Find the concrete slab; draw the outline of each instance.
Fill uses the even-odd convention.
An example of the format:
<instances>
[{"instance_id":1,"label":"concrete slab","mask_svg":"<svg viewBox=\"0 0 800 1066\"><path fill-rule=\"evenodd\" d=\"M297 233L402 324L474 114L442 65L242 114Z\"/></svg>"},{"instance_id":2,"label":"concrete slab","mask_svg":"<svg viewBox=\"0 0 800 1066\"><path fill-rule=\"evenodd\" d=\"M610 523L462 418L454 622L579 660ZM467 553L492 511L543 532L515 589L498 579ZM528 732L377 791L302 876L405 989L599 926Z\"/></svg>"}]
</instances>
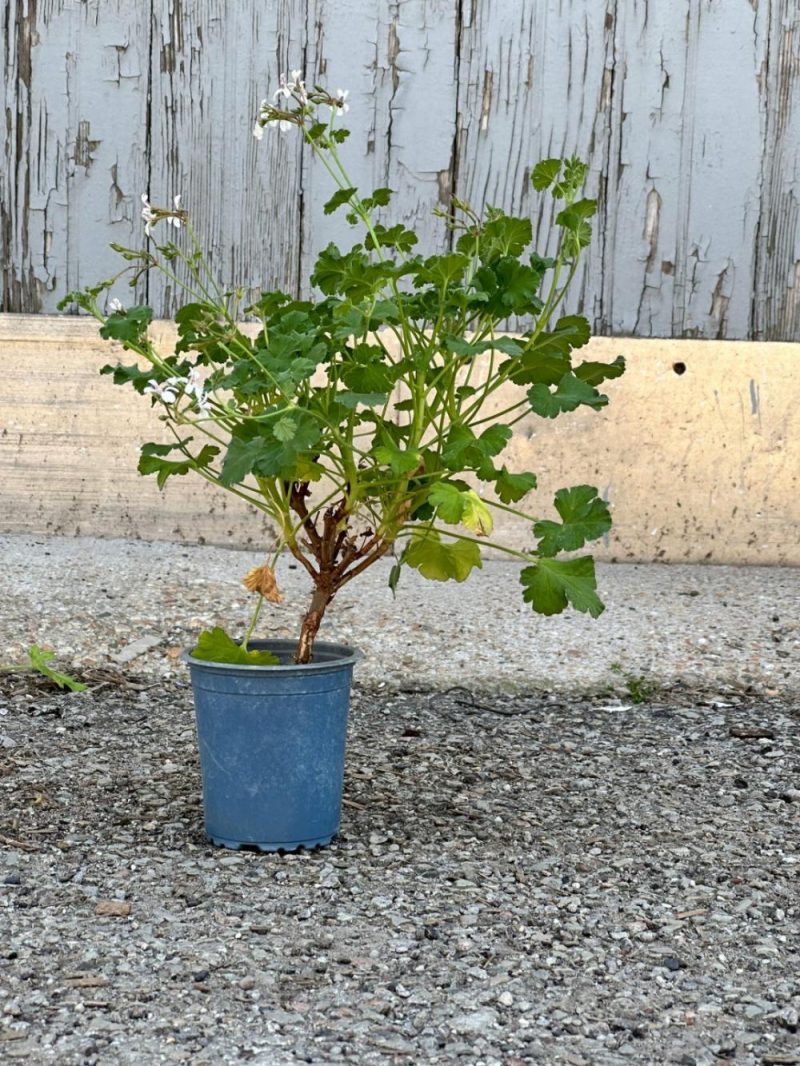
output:
<instances>
[{"instance_id":1,"label":"concrete slab","mask_svg":"<svg viewBox=\"0 0 800 1066\"><path fill-rule=\"evenodd\" d=\"M352 642L366 654L357 674L362 683L396 688L551 689L578 691L611 685L627 699L628 681L666 685L684 683L710 689L749 686L762 693L800 695L800 571L789 568L671 565L599 564L599 588L608 610L596 621L572 611L550 619L535 616L522 600L517 565L489 560L466 584L425 582L415 571L404 571L395 601L387 585L388 565L378 565L343 590L326 617L320 637ZM235 635L243 632L253 601L240 582L247 570L263 560L255 553L161 542L5 535L0 538L0 662L19 656L26 642L51 643L64 664L92 665L107 662L145 638L159 636L161 644L142 651L130 669L170 673L182 670L178 653L203 627L221 623ZM277 575L286 597L283 605L266 605L258 633L293 638L310 591L305 574L282 560Z\"/></svg>"}]
</instances>

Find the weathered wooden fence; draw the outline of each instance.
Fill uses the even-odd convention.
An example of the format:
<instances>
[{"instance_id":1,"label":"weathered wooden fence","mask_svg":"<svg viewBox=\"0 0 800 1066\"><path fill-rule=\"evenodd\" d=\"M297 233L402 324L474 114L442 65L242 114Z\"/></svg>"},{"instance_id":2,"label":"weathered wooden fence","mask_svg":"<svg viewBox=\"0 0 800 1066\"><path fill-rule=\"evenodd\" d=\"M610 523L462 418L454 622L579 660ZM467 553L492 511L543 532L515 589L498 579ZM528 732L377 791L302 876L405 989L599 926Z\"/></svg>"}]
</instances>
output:
<instances>
[{"instance_id":1,"label":"weathered wooden fence","mask_svg":"<svg viewBox=\"0 0 800 1066\"><path fill-rule=\"evenodd\" d=\"M352 241L347 223L321 213L331 186L291 135L257 143L250 134L258 101L276 87L279 71L302 67L308 78L350 90L348 161L362 188L391 185L398 216L418 223L430 251L449 239L432 210L456 195L535 216L545 245L549 218L528 182L530 165L541 157L576 151L591 163L591 189L600 202L598 233L573 300L592 319L596 333L656 336L800 340L800 6L791 0L374 0L7 0L2 17L4 78L3 165L0 174L0 243L3 311L52 312L64 291L109 275L118 265L108 242L139 245L141 192L164 204L180 191L221 275L230 283L304 289L315 253L330 240ZM169 314L176 295L152 282L146 296L160 314Z\"/></svg>"}]
</instances>

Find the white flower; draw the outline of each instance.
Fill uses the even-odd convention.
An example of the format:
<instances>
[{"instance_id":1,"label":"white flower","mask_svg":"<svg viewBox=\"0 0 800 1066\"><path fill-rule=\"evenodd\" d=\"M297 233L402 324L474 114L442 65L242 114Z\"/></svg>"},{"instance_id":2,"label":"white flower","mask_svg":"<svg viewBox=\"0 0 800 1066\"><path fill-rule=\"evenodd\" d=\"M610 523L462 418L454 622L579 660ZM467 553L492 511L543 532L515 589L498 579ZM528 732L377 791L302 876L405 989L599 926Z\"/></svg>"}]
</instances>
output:
<instances>
[{"instance_id":1,"label":"white flower","mask_svg":"<svg viewBox=\"0 0 800 1066\"><path fill-rule=\"evenodd\" d=\"M141 198L143 206L142 217L145 221L145 233L149 237L153 227L159 220L164 219L169 224L180 230L183 223L183 217L184 213L181 208L181 198L180 193L174 197L174 210L154 208L149 201L147 194L142 194Z\"/></svg>"},{"instance_id":2,"label":"white flower","mask_svg":"<svg viewBox=\"0 0 800 1066\"><path fill-rule=\"evenodd\" d=\"M177 213L167 218L167 223L178 229L180 229L183 223L182 218L179 216L182 211L180 201L181 203L181 195L179 194L174 197L174 211Z\"/></svg>"},{"instance_id":3,"label":"white flower","mask_svg":"<svg viewBox=\"0 0 800 1066\"><path fill-rule=\"evenodd\" d=\"M205 391L203 381L200 373L197 368L192 368L189 373L186 379L174 379L181 383L182 389L185 396L193 398L195 407L204 414L208 414L210 401Z\"/></svg>"},{"instance_id":4,"label":"white flower","mask_svg":"<svg viewBox=\"0 0 800 1066\"><path fill-rule=\"evenodd\" d=\"M194 392L202 388L203 383L200 371L194 366L189 372L186 379L186 392Z\"/></svg>"},{"instance_id":5,"label":"white flower","mask_svg":"<svg viewBox=\"0 0 800 1066\"><path fill-rule=\"evenodd\" d=\"M143 208L141 215L145 222L145 234L149 236L153 225L157 220L158 216L150 204L147 194L143 193L141 197Z\"/></svg>"},{"instance_id":6,"label":"white flower","mask_svg":"<svg viewBox=\"0 0 800 1066\"><path fill-rule=\"evenodd\" d=\"M168 405L175 403L178 397L179 392L177 387L183 382L181 378L171 377L161 384L154 379L150 379L143 391L145 395L150 394L154 395L163 402Z\"/></svg>"},{"instance_id":7,"label":"white flower","mask_svg":"<svg viewBox=\"0 0 800 1066\"><path fill-rule=\"evenodd\" d=\"M253 135L257 140L262 141L264 133L264 128L259 120L257 120L253 128Z\"/></svg>"},{"instance_id":8,"label":"white flower","mask_svg":"<svg viewBox=\"0 0 800 1066\"><path fill-rule=\"evenodd\" d=\"M291 73L292 84L291 86L292 90L298 94L303 102L304 104L307 100L307 93L301 70L292 70Z\"/></svg>"},{"instance_id":9,"label":"white flower","mask_svg":"<svg viewBox=\"0 0 800 1066\"><path fill-rule=\"evenodd\" d=\"M295 124L287 120L278 120L277 126L280 132L286 132L291 130L294 125Z\"/></svg>"},{"instance_id":10,"label":"white flower","mask_svg":"<svg viewBox=\"0 0 800 1066\"><path fill-rule=\"evenodd\" d=\"M281 96L286 99L290 99L292 95L292 88L288 83L286 73L281 73L279 81L279 88L273 93L273 99L276 100Z\"/></svg>"},{"instance_id":11,"label":"white flower","mask_svg":"<svg viewBox=\"0 0 800 1066\"><path fill-rule=\"evenodd\" d=\"M337 89L336 98L336 102L341 112L345 113L349 111L349 105L346 101L349 94L349 90Z\"/></svg>"},{"instance_id":12,"label":"white flower","mask_svg":"<svg viewBox=\"0 0 800 1066\"><path fill-rule=\"evenodd\" d=\"M119 299L114 297L109 300L107 307L108 313L113 313L120 312L124 311L124 307Z\"/></svg>"}]
</instances>

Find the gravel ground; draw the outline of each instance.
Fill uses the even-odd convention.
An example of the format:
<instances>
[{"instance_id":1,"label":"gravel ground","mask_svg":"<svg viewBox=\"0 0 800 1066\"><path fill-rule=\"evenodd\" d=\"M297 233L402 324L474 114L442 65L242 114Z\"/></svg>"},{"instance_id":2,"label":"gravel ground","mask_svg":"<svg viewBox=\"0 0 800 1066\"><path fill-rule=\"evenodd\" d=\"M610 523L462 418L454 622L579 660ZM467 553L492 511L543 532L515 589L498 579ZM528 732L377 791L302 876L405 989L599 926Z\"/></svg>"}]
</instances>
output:
<instances>
[{"instance_id":1,"label":"gravel ground","mask_svg":"<svg viewBox=\"0 0 800 1066\"><path fill-rule=\"evenodd\" d=\"M190 693L176 650L200 624L241 620L245 604L237 582L255 557L205 547L2 537L0 656L7 661L31 640L55 645L62 663L90 681L87 694L61 693L24 674L0 677L0 1062L92 1064L470 1063L476 1066L660 1064L754 1066L800 1063L800 760L796 575L789 571L607 566L600 577L610 611L597 624L573 617L542 622L520 612L512 597L513 569L487 566L477 585L430 590L409 580L393 614L378 581L359 592L379 623L353 697L342 835L330 848L284 856L215 850L204 838ZM334 632L365 646L370 626L355 595L338 605ZM273 632L291 629L300 600L298 575L286 571L287 613L270 618ZM412 671L408 657L421 641L428 658Z\"/></svg>"}]
</instances>

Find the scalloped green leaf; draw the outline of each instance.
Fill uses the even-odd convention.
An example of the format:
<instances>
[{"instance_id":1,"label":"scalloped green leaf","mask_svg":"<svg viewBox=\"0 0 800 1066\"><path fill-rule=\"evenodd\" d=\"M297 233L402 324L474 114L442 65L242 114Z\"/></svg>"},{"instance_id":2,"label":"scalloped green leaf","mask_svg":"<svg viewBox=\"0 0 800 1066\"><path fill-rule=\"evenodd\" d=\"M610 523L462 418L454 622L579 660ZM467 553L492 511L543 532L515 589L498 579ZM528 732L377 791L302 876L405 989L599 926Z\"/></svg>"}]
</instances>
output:
<instances>
[{"instance_id":1,"label":"scalloped green leaf","mask_svg":"<svg viewBox=\"0 0 800 1066\"><path fill-rule=\"evenodd\" d=\"M551 391L549 386L541 383L534 386L526 392L532 411L542 417L553 418L564 412L573 411L582 404L598 410L608 404L608 397L599 393L596 389L569 372L562 377L555 391Z\"/></svg>"},{"instance_id":2,"label":"scalloped green leaf","mask_svg":"<svg viewBox=\"0 0 800 1066\"><path fill-rule=\"evenodd\" d=\"M336 191L324 205L323 210L326 215L332 214L341 206L349 203L353 195L357 193L356 187L348 187Z\"/></svg>"},{"instance_id":3,"label":"scalloped green leaf","mask_svg":"<svg viewBox=\"0 0 800 1066\"><path fill-rule=\"evenodd\" d=\"M265 650L245 650L226 633L221 627L217 626L212 629L201 632L196 645L189 654L194 658L205 661L227 663L238 665L270 666L279 665L280 661L274 654Z\"/></svg>"},{"instance_id":4,"label":"scalloped green leaf","mask_svg":"<svg viewBox=\"0 0 800 1066\"><path fill-rule=\"evenodd\" d=\"M504 465L495 482L495 490L500 501L505 504L516 503L536 487L537 481L536 475L529 472L511 473Z\"/></svg>"},{"instance_id":5,"label":"scalloped green leaf","mask_svg":"<svg viewBox=\"0 0 800 1066\"><path fill-rule=\"evenodd\" d=\"M551 158L539 162L533 169L531 176L531 180L534 187L537 191L543 191L551 186L560 173L562 165L562 159L558 158Z\"/></svg>"},{"instance_id":6,"label":"scalloped green leaf","mask_svg":"<svg viewBox=\"0 0 800 1066\"><path fill-rule=\"evenodd\" d=\"M541 559L533 566L524 568L520 574L520 581L524 588L523 598L526 603L530 603L534 611L543 615L560 614L568 605L596 619L604 610L604 606L596 593L596 579L594 561L590 555L572 560Z\"/></svg>"},{"instance_id":7,"label":"scalloped green leaf","mask_svg":"<svg viewBox=\"0 0 800 1066\"><path fill-rule=\"evenodd\" d=\"M596 488L586 485L580 485L567 489L561 489L555 495L555 508L562 519L561 523L549 520L537 521L534 526L534 534L539 540L536 553L550 558L562 551L574 551L579 549L588 541L596 540L609 531L612 521L607 502L599 497Z\"/></svg>"}]
</instances>

